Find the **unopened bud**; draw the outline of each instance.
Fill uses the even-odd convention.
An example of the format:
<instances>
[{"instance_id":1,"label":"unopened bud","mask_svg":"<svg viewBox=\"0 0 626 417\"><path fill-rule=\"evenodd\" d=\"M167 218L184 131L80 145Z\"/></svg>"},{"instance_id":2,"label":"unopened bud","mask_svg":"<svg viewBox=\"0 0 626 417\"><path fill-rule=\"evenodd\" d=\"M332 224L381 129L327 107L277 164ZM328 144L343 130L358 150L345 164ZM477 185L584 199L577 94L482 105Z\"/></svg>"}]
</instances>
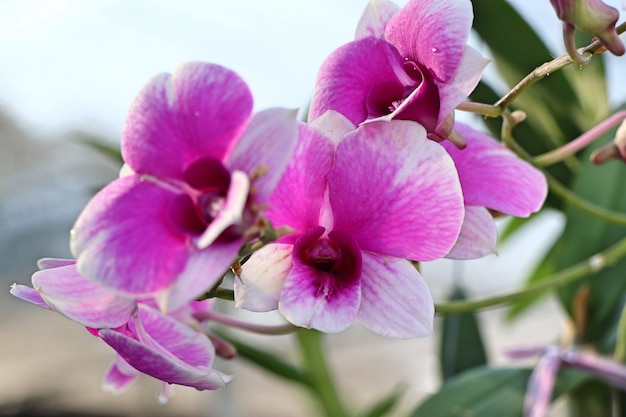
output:
<instances>
[{"instance_id":1,"label":"unopened bud","mask_svg":"<svg viewBox=\"0 0 626 417\"><path fill-rule=\"evenodd\" d=\"M615 25L619 17L619 13L617 9L607 5L601 0L550 0L558 16L561 20L574 26L580 30L595 35L609 51L616 55L620 56L625 53L625 47L615 31Z\"/></svg>"},{"instance_id":2,"label":"unopened bud","mask_svg":"<svg viewBox=\"0 0 626 417\"><path fill-rule=\"evenodd\" d=\"M594 164L602 164L607 162L612 159L616 158L626 162L626 119L620 125L612 142L604 145L597 149L591 154L590 159Z\"/></svg>"}]
</instances>

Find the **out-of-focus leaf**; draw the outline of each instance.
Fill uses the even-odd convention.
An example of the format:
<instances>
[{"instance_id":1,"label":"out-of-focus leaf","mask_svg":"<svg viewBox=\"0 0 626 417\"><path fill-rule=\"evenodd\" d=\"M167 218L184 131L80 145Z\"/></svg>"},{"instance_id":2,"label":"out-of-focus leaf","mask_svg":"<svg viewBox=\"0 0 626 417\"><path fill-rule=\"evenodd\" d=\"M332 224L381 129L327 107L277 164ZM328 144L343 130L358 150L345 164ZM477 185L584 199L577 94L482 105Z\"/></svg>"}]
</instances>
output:
<instances>
[{"instance_id":1,"label":"out-of-focus leaf","mask_svg":"<svg viewBox=\"0 0 626 417\"><path fill-rule=\"evenodd\" d=\"M365 412L358 416L365 417L382 417L390 413L397 404L406 389L401 388L397 388L377 402L372 406Z\"/></svg>"},{"instance_id":2,"label":"out-of-focus leaf","mask_svg":"<svg viewBox=\"0 0 626 417\"><path fill-rule=\"evenodd\" d=\"M86 145L92 148L109 157L115 161L121 164L123 163L121 152L119 146L114 145L105 140L106 139L84 134L82 134L76 139L81 143Z\"/></svg>"},{"instance_id":3,"label":"out-of-focus leaf","mask_svg":"<svg viewBox=\"0 0 626 417\"><path fill-rule=\"evenodd\" d=\"M413 411L410 417L457 417L461 416L500 417L521 417L523 408L523 402L528 380L532 370L523 368L495 368L481 367L463 373L444 384L440 391L429 398ZM572 370L561 370L556 381L553 399L573 390L589 378L585 373Z\"/></svg>"},{"instance_id":4,"label":"out-of-focus leaf","mask_svg":"<svg viewBox=\"0 0 626 417\"><path fill-rule=\"evenodd\" d=\"M443 379L447 380L464 371L487 363L487 358L483 341L481 335L479 325L474 314L468 313L466 314L455 314L444 317L440 342L440 354L439 356ZM454 301L467 299L461 287L456 286L450 299Z\"/></svg>"}]
</instances>

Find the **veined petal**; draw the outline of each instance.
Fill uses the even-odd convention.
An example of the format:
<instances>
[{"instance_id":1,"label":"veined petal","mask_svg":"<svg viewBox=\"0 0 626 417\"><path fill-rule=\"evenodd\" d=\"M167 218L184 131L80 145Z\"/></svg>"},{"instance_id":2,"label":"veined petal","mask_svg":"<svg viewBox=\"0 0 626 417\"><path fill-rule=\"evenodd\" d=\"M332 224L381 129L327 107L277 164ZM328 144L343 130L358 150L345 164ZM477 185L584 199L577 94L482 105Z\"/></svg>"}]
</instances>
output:
<instances>
[{"instance_id":1,"label":"veined petal","mask_svg":"<svg viewBox=\"0 0 626 417\"><path fill-rule=\"evenodd\" d=\"M254 253L242 267L240 275L234 280L235 302L235 307L257 312L271 311L277 309L281 291L285 280L291 269L293 245L287 244L274 243L267 245Z\"/></svg>"},{"instance_id":2,"label":"veined petal","mask_svg":"<svg viewBox=\"0 0 626 417\"><path fill-rule=\"evenodd\" d=\"M129 387L136 379L139 376L140 372L133 368L118 355L116 355L114 362L106 373L102 386L102 390L115 394L119 394L127 390Z\"/></svg>"},{"instance_id":3,"label":"veined petal","mask_svg":"<svg viewBox=\"0 0 626 417\"><path fill-rule=\"evenodd\" d=\"M432 335L434 316L434 303L429 289L425 281L413 265L405 259L377 255L364 251L362 254L363 266L361 282L361 305L357 316L357 320L373 331L382 335L399 338L412 338L423 337Z\"/></svg>"},{"instance_id":4,"label":"veined petal","mask_svg":"<svg viewBox=\"0 0 626 417\"><path fill-rule=\"evenodd\" d=\"M367 37L349 43L333 51L323 63L318 74L314 93L309 112L309 121L313 121L327 110L332 109L344 115L356 126L368 118L367 97L373 87L387 85L396 87L402 92L405 88L399 80L392 63L401 68L402 58L394 48L383 40L371 37Z\"/></svg>"},{"instance_id":5,"label":"veined petal","mask_svg":"<svg viewBox=\"0 0 626 417\"><path fill-rule=\"evenodd\" d=\"M524 417L542 417L546 415L549 407L557 373L560 367L561 362L559 355L558 348L554 347L549 347L530 376L524 401Z\"/></svg>"},{"instance_id":6,"label":"veined petal","mask_svg":"<svg viewBox=\"0 0 626 417\"><path fill-rule=\"evenodd\" d=\"M467 146L464 150L460 150L450 143L442 143L454 161L458 171L465 200L465 204L470 205L482 206L508 214L520 217L526 217L540 209L547 195L547 183L544 175L530 164L520 159L511 151L485 133L476 130L462 123L455 123L455 129L467 140Z\"/></svg>"},{"instance_id":7,"label":"veined petal","mask_svg":"<svg viewBox=\"0 0 626 417\"><path fill-rule=\"evenodd\" d=\"M40 271L41 270L55 268L68 265L72 265L76 263L76 259L70 259L48 258L42 258L37 261L37 265Z\"/></svg>"},{"instance_id":8,"label":"veined petal","mask_svg":"<svg viewBox=\"0 0 626 417\"><path fill-rule=\"evenodd\" d=\"M252 180L255 202L262 203L267 201L280 179L292 155L297 142L297 110L274 108L255 114L249 125L229 157L226 166L231 170L237 170L245 172Z\"/></svg>"},{"instance_id":9,"label":"veined petal","mask_svg":"<svg viewBox=\"0 0 626 417\"><path fill-rule=\"evenodd\" d=\"M463 199L456 170L451 159L440 145L427 139L425 129L415 122L395 120L388 122L374 122L365 124L346 136L337 148L335 169L328 175L330 203L334 214L334 230L341 230L353 236L362 249L377 253L423 261L435 259L447 254L456 241L462 224L464 210Z\"/></svg>"},{"instance_id":10,"label":"veined petal","mask_svg":"<svg viewBox=\"0 0 626 417\"><path fill-rule=\"evenodd\" d=\"M224 387L229 377L212 369L215 350L209 339L204 335L146 306L140 306L139 315L140 324L143 328L135 328L137 340L125 334L112 330L100 330L100 334L104 341L116 350L120 356L136 369L163 381L170 383L195 387L199 390L216 390Z\"/></svg>"},{"instance_id":11,"label":"veined petal","mask_svg":"<svg viewBox=\"0 0 626 417\"><path fill-rule=\"evenodd\" d=\"M460 65L452 81L449 83L436 82L439 91L440 103L439 117L437 123L438 124L442 123L447 116L449 114L470 95L480 80L483 72L490 60L486 59L482 54L470 46L466 45Z\"/></svg>"},{"instance_id":12,"label":"veined petal","mask_svg":"<svg viewBox=\"0 0 626 417\"><path fill-rule=\"evenodd\" d=\"M122 152L125 162L138 174L148 174L156 177L182 180L184 168L199 159L210 158L224 161L245 128L252 112L252 96L246 83L233 71L215 64L192 62L180 66L173 75L163 74L156 76L143 88L134 102L127 117L122 138Z\"/></svg>"},{"instance_id":13,"label":"veined petal","mask_svg":"<svg viewBox=\"0 0 626 417\"><path fill-rule=\"evenodd\" d=\"M463 260L480 258L489 254L496 253L497 231L493 217L488 210L480 206L465 206L465 216L459 237L453 248L445 257L451 259Z\"/></svg>"},{"instance_id":14,"label":"veined petal","mask_svg":"<svg viewBox=\"0 0 626 417\"><path fill-rule=\"evenodd\" d=\"M463 53L470 31L473 19L473 12L470 0L411 0L390 19L385 30L385 39L398 50L401 56L418 62L431 70L436 79L443 82L452 80L459 67Z\"/></svg>"},{"instance_id":15,"label":"veined petal","mask_svg":"<svg viewBox=\"0 0 626 417\"><path fill-rule=\"evenodd\" d=\"M82 275L105 286L137 296L152 295L170 286L184 268L188 257L188 247L187 236L176 228L170 217L169 211L177 195L175 191L136 176L127 176L114 181L102 190L90 201L77 220L72 231L71 248L77 259L78 269Z\"/></svg>"},{"instance_id":16,"label":"veined petal","mask_svg":"<svg viewBox=\"0 0 626 417\"><path fill-rule=\"evenodd\" d=\"M79 274L74 264L43 270L35 273L32 278L33 287L38 291L47 304L57 311L70 319L88 327L99 328L114 328L125 325L136 310L136 304L135 300L118 294L112 290L90 281Z\"/></svg>"},{"instance_id":17,"label":"veined petal","mask_svg":"<svg viewBox=\"0 0 626 417\"><path fill-rule=\"evenodd\" d=\"M381 39L383 38L386 24L401 8L390 0L371 0L367 5L361 18L357 26L356 33L356 39L358 39L370 36Z\"/></svg>"},{"instance_id":18,"label":"veined petal","mask_svg":"<svg viewBox=\"0 0 626 417\"><path fill-rule=\"evenodd\" d=\"M10 290L10 294L20 299L31 303L38 306L50 310L54 309L46 303L46 302L36 290L30 287L14 283L11 286Z\"/></svg>"},{"instance_id":19,"label":"veined petal","mask_svg":"<svg viewBox=\"0 0 626 417\"><path fill-rule=\"evenodd\" d=\"M341 245L348 245L349 255L355 255L360 259L351 259L359 265L347 272L357 272L356 276L343 276L341 271L331 272L316 268L306 263L296 255L292 257L292 267L286 278L280 295L279 308L280 313L289 321L295 325L307 328L313 328L324 332L333 333L339 332L347 328L355 319L359 308L361 296L360 283L360 270L361 266L360 251L357 244L349 238L344 242L345 233L340 233ZM294 254L306 255L307 247L321 236L324 230L319 226L310 230L298 239L294 248Z\"/></svg>"},{"instance_id":20,"label":"veined petal","mask_svg":"<svg viewBox=\"0 0 626 417\"><path fill-rule=\"evenodd\" d=\"M269 201L269 210L265 213L275 227L287 225L297 231L304 231L318 224L319 217L322 201L327 184L326 176L331 169L334 159L334 145L330 140L317 130L305 124L300 124L298 143L291 160L272 196Z\"/></svg>"}]
</instances>

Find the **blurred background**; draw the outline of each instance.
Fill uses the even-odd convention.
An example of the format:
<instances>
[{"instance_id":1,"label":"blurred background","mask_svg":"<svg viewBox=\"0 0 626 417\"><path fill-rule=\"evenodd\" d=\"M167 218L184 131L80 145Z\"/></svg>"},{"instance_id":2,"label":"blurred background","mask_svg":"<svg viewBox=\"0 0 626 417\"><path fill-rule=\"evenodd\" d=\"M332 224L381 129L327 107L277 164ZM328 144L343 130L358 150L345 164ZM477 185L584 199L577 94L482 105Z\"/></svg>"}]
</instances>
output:
<instances>
[{"instance_id":1,"label":"blurred background","mask_svg":"<svg viewBox=\"0 0 626 417\"><path fill-rule=\"evenodd\" d=\"M112 351L69 320L12 298L7 292L11 283L28 284L40 257L69 257L68 233L79 212L94 192L118 175L118 161L84 143L94 139L117 147L127 110L136 93L150 77L159 72L171 72L184 61L199 60L219 63L236 71L251 85L257 110L274 107L306 108L320 63L333 49L351 40L366 0L320 0L315 2L232 0L227 2L210 0L161 1L1 0L0 5L0 260L0 377L0 416L54 415L145 416L300 416L307 402L305 395L241 361L221 364L217 368L236 374L236 380L222 392L201 392L177 387L175 396L164 406L155 400L160 385L146 377L119 398L100 391L101 379L113 356ZM345 333L327 338L341 387L358 404L366 405L395 385L409 384L406 408L437 389L439 383L435 338L412 341L388 340L355 326ZM547 212L499 248L499 256L459 263L443 261L423 265L423 272L437 300L446 298L454 278L462 280L471 295L491 294L517 288L563 226L558 214ZM549 300L511 325L504 321L501 309L479 314L490 355L499 362L507 345L551 343L561 328L561 311ZM557 56L562 53L561 26L547 0L528 2L517 0L512 2L531 22ZM623 102L626 97L622 63L610 57L607 63L609 82L617 87L608 92L613 102ZM250 340L292 356L289 337L244 336ZM489 54L474 38L469 43ZM495 86L494 71L486 71ZM540 329L534 324L540 315L542 322ZM606 2L620 7L618 0Z\"/></svg>"}]
</instances>

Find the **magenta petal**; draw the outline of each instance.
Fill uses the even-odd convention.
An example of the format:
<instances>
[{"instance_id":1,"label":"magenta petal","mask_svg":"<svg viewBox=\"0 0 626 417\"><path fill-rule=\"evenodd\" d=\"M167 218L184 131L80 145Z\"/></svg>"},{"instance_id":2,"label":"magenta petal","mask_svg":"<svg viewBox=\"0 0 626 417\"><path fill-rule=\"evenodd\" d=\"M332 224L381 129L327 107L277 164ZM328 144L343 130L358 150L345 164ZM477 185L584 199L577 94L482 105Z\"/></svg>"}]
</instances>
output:
<instances>
[{"instance_id":1,"label":"magenta petal","mask_svg":"<svg viewBox=\"0 0 626 417\"><path fill-rule=\"evenodd\" d=\"M497 229L493 217L489 211L481 206L466 206L465 211L465 216L459 237L453 248L446 256L446 258L459 260L476 259L491 254L496 253Z\"/></svg>"},{"instance_id":2,"label":"magenta petal","mask_svg":"<svg viewBox=\"0 0 626 417\"><path fill-rule=\"evenodd\" d=\"M112 290L90 281L79 274L74 264L59 267L36 272L32 277L33 287L40 293L42 297L52 308L70 319L88 327L97 328L115 328L126 324L136 309L136 302L131 298L120 296Z\"/></svg>"},{"instance_id":3,"label":"magenta petal","mask_svg":"<svg viewBox=\"0 0 626 417\"><path fill-rule=\"evenodd\" d=\"M454 164L441 145L427 139L425 129L415 122L395 120L390 122L375 122L364 124L354 132L347 135L337 148L335 169L329 174L329 195L335 222L334 229L343 231L353 236L362 249L377 253L423 261L439 258L447 254L456 241L462 224L464 209L463 198ZM367 173L360 176L354 173Z\"/></svg>"},{"instance_id":4,"label":"magenta petal","mask_svg":"<svg viewBox=\"0 0 626 417\"><path fill-rule=\"evenodd\" d=\"M137 176L127 176L114 181L98 193L89 203L79 217L72 232L71 247L77 259L78 270L87 278L106 286L137 296L153 294L170 286L184 268L188 256L187 237L177 229L171 220L169 211L178 194L153 182L141 179Z\"/></svg>"},{"instance_id":5,"label":"magenta petal","mask_svg":"<svg viewBox=\"0 0 626 417\"><path fill-rule=\"evenodd\" d=\"M129 365L117 354L115 360L107 372L104 379L102 387L103 390L115 394L119 394L127 390L129 387L136 379L140 373Z\"/></svg>"},{"instance_id":6,"label":"magenta petal","mask_svg":"<svg viewBox=\"0 0 626 417\"><path fill-rule=\"evenodd\" d=\"M401 8L390 0L373 0L368 3L364 12L357 26L356 33L356 39L358 39L370 36L382 39L384 35L384 31L387 24L391 17L397 13Z\"/></svg>"},{"instance_id":7,"label":"magenta petal","mask_svg":"<svg viewBox=\"0 0 626 417\"><path fill-rule=\"evenodd\" d=\"M252 96L246 83L233 71L215 64L192 62L180 66L173 75L163 74L154 77L141 91L135 100L127 117L122 139L122 153L127 164L138 174L149 174L163 179L167 178L182 180L183 170L190 164L201 158L224 160L247 124L252 112Z\"/></svg>"},{"instance_id":8,"label":"magenta petal","mask_svg":"<svg viewBox=\"0 0 626 417\"><path fill-rule=\"evenodd\" d=\"M361 305L357 316L357 320L373 331L382 335L399 338L412 338L429 336L433 333L434 304L430 291L425 281L412 264L404 259L372 254L367 252L363 252L363 267L361 283Z\"/></svg>"},{"instance_id":9,"label":"magenta petal","mask_svg":"<svg viewBox=\"0 0 626 417\"><path fill-rule=\"evenodd\" d=\"M72 265L76 263L76 259L70 259L48 258L42 258L37 261L37 265L40 270L47 269L55 268L68 265Z\"/></svg>"},{"instance_id":10,"label":"magenta petal","mask_svg":"<svg viewBox=\"0 0 626 417\"><path fill-rule=\"evenodd\" d=\"M260 203L266 202L280 179L291 157L297 142L297 111L285 109L275 108L255 114L243 135L230 155L226 164L230 170L239 170L245 172L252 180L255 202Z\"/></svg>"},{"instance_id":11,"label":"magenta petal","mask_svg":"<svg viewBox=\"0 0 626 417\"><path fill-rule=\"evenodd\" d=\"M212 369L213 360L215 352L212 344L206 335L197 332L175 320L161 314L157 311L144 306L140 306L140 320L143 328L135 328L137 340L115 330L101 330L100 334L104 341L116 350L121 357L137 370L161 380L169 383L190 386L200 390L216 390L224 387L228 377Z\"/></svg>"},{"instance_id":12,"label":"magenta petal","mask_svg":"<svg viewBox=\"0 0 626 417\"><path fill-rule=\"evenodd\" d=\"M471 2L467 0L411 0L397 13L391 18L386 27L385 34L385 39L399 51L402 57L418 62L430 70L438 81L447 82L453 78L458 69L471 28L473 17Z\"/></svg>"},{"instance_id":13,"label":"magenta petal","mask_svg":"<svg viewBox=\"0 0 626 417\"><path fill-rule=\"evenodd\" d=\"M38 306L50 310L54 310L46 302L36 290L30 287L13 283L11 287L10 294L20 299L31 303Z\"/></svg>"},{"instance_id":14,"label":"magenta petal","mask_svg":"<svg viewBox=\"0 0 626 417\"><path fill-rule=\"evenodd\" d=\"M530 164L520 159L511 151L485 133L476 130L462 123L455 123L455 129L467 140L467 146L464 150L460 150L450 143L442 143L454 161L458 171L466 205L482 206L508 214L520 217L526 217L540 209L547 195L547 183L544 175Z\"/></svg>"},{"instance_id":15,"label":"magenta petal","mask_svg":"<svg viewBox=\"0 0 626 417\"><path fill-rule=\"evenodd\" d=\"M549 346L532 373L529 380L526 394L524 400L524 417L541 417L546 416L549 407L557 373L561 362L559 356L558 348Z\"/></svg>"},{"instance_id":16,"label":"magenta petal","mask_svg":"<svg viewBox=\"0 0 626 417\"><path fill-rule=\"evenodd\" d=\"M300 257L306 256L307 248L320 237L324 229L318 226L310 230L298 239L294 248L294 256L292 256L292 268L286 278L280 295L279 310L286 319L297 326L316 329L325 332L332 333L339 332L347 328L355 319L360 303L361 294L360 287L360 271L361 265L360 252L356 243L341 232L337 244L348 249L349 255L356 255L360 259L354 260L359 265L349 265L349 272L356 271L359 276L343 276L341 270L334 273L318 269L304 262ZM353 261L350 256L347 261ZM332 241L333 236L329 235Z\"/></svg>"},{"instance_id":17,"label":"magenta petal","mask_svg":"<svg viewBox=\"0 0 626 417\"><path fill-rule=\"evenodd\" d=\"M367 98L373 87L382 86L393 87L399 89L399 96L390 98L389 103L394 99L401 99L405 88L394 71L394 65L401 68L402 58L395 49L385 41L371 37L367 37L349 43L333 51L321 66L316 83L314 94L309 112L309 121L313 121L327 110L332 109L342 114L350 120L355 126L368 119Z\"/></svg>"},{"instance_id":18,"label":"magenta petal","mask_svg":"<svg viewBox=\"0 0 626 417\"><path fill-rule=\"evenodd\" d=\"M334 155L334 144L320 132L306 124L300 124L299 129L299 136L297 145L290 162L272 196L269 201L268 217L276 227L287 225L296 230L303 231L318 225L319 217L323 196L327 185L326 176L332 167Z\"/></svg>"}]
</instances>

